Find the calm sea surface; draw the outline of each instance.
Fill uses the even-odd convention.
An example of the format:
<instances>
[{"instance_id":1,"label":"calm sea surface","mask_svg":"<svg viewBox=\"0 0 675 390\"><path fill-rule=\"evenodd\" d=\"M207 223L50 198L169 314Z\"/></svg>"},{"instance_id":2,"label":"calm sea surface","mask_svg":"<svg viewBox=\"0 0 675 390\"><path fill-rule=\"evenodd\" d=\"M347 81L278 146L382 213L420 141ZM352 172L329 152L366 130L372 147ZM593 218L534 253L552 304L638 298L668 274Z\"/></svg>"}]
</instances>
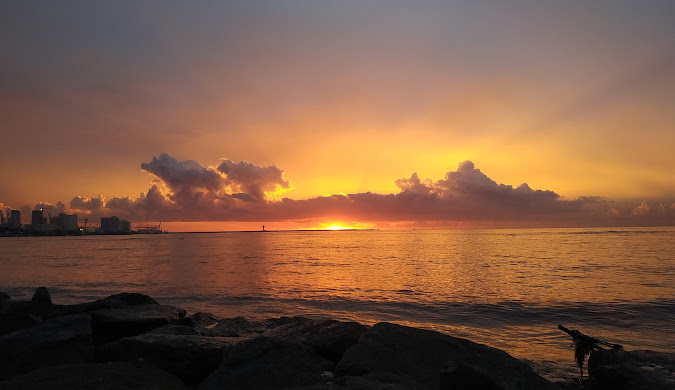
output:
<instances>
[{"instance_id":1,"label":"calm sea surface","mask_svg":"<svg viewBox=\"0 0 675 390\"><path fill-rule=\"evenodd\" d=\"M335 231L243 233L194 233L158 235L0 238L0 289L16 299L30 299L36 286L47 285L55 303L74 303L101 298L124 290L149 294L161 303L176 305L191 312L208 311L221 316L266 317L288 315L325 316L370 324L385 321L433 329L503 349L517 357L531 360L536 370L552 379L577 375L569 337L557 329L558 323L608 341L622 344L627 348L675 352L675 228L605 228L601 229L559 229L439 231Z\"/></svg>"}]
</instances>

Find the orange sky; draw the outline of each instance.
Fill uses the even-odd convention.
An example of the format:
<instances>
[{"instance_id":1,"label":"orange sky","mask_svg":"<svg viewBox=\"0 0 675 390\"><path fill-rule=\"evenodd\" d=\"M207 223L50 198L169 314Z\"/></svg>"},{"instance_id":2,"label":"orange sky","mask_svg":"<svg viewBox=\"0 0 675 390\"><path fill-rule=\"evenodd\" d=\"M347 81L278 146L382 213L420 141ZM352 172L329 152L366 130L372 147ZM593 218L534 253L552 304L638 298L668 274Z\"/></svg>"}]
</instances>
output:
<instances>
[{"instance_id":1,"label":"orange sky","mask_svg":"<svg viewBox=\"0 0 675 390\"><path fill-rule=\"evenodd\" d=\"M0 5L0 127L2 131L0 202L3 208L31 208L40 202L69 204L74 197L109 199L144 195L159 177L139 167L165 152L177 161L196 160L205 168L218 166L222 158L281 169L290 189L278 197L306 200L337 193L399 194L396 180L416 174L435 183L467 159L498 184L553 191L565 200L602 196L609 210L622 206L628 215L645 201L654 209L675 203L675 118L671 104L675 99L673 3L666 1L643 4L607 0L581 6L571 3L493 2L454 4L391 2L247 2L243 4L139 4L131 3L68 5L45 2L39 6L17 3ZM316 214L309 217L328 220L340 216ZM389 220L384 212L369 216Z\"/></svg>"}]
</instances>

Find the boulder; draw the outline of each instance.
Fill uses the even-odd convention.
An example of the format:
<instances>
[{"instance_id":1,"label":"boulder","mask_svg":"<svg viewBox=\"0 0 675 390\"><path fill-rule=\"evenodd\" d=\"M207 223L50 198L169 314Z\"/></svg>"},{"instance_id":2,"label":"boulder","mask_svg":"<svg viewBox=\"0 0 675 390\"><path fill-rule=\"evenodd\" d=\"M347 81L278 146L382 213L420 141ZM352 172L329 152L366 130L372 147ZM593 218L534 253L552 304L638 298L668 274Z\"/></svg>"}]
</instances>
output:
<instances>
[{"instance_id":1,"label":"boulder","mask_svg":"<svg viewBox=\"0 0 675 390\"><path fill-rule=\"evenodd\" d=\"M368 379L375 379L382 374L389 383L415 383L419 388L430 389L440 389L441 371L447 368L448 364L453 365L462 364L467 365L505 390L554 389L555 385L536 374L528 365L512 357L503 351L466 340L435 332L386 323L379 323L364 333L357 343L348 348L335 370L336 376L363 376Z\"/></svg>"},{"instance_id":2,"label":"boulder","mask_svg":"<svg viewBox=\"0 0 675 390\"><path fill-rule=\"evenodd\" d=\"M71 305L64 305L62 309L80 313L103 309L110 309L123 308L131 306L148 305L160 305L157 301L147 295L139 293L131 293L123 292L106 297L106 298L86 303Z\"/></svg>"},{"instance_id":3,"label":"boulder","mask_svg":"<svg viewBox=\"0 0 675 390\"><path fill-rule=\"evenodd\" d=\"M288 342L267 337L262 336L251 339L246 339L225 348L223 363L201 383L199 389L221 389L225 388L240 389L276 389L314 385L322 381L322 374L332 369L334 363L319 356L314 349L304 344Z\"/></svg>"},{"instance_id":4,"label":"boulder","mask_svg":"<svg viewBox=\"0 0 675 390\"><path fill-rule=\"evenodd\" d=\"M665 353L650 351L627 351L599 350L592 353L588 360L589 390L603 390L607 389L620 390L675 389L675 353Z\"/></svg>"},{"instance_id":5,"label":"boulder","mask_svg":"<svg viewBox=\"0 0 675 390\"><path fill-rule=\"evenodd\" d=\"M49 293L46 288L47 287L38 287L35 292L31 300L34 305L43 306L47 306L52 304L52 301Z\"/></svg>"},{"instance_id":6,"label":"boulder","mask_svg":"<svg viewBox=\"0 0 675 390\"><path fill-rule=\"evenodd\" d=\"M42 321L42 319L40 315L29 310L15 310L16 307L22 305L17 305L16 302L8 301L3 313L0 313L0 335L6 334L31 327Z\"/></svg>"},{"instance_id":7,"label":"boulder","mask_svg":"<svg viewBox=\"0 0 675 390\"><path fill-rule=\"evenodd\" d=\"M72 390L185 390L186 388L179 378L146 362L136 361L134 362L119 362L99 364L88 364L66 365L39 369L8 381L0 382L0 390Z\"/></svg>"},{"instance_id":8,"label":"boulder","mask_svg":"<svg viewBox=\"0 0 675 390\"><path fill-rule=\"evenodd\" d=\"M227 338L213 337L202 337L198 335L172 334L156 332L159 328L155 331L132 337L125 337L118 341L101 346L97 351L97 360L102 361L131 360L140 358L177 375L188 385L198 383L219 366L223 356L223 349L233 341Z\"/></svg>"},{"instance_id":9,"label":"boulder","mask_svg":"<svg viewBox=\"0 0 675 390\"><path fill-rule=\"evenodd\" d=\"M169 324L171 325L165 325L154 329L147 333L153 334L174 335L200 335L199 330L192 327L181 325Z\"/></svg>"},{"instance_id":10,"label":"boulder","mask_svg":"<svg viewBox=\"0 0 675 390\"><path fill-rule=\"evenodd\" d=\"M347 348L356 343L362 335L369 327L355 322L342 322L334 320L315 320L303 318L271 329L263 334L267 337L273 338L289 342L293 342L305 344L312 347L322 356L337 363L342 357Z\"/></svg>"},{"instance_id":11,"label":"boulder","mask_svg":"<svg viewBox=\"0 0 675 390\"><path fill-rule=\"evenodd\" d=\"M256 320L252 320L242 317L237 317L235 318L223 319L213 326L209 326L205 328L200 328L200 333L207 336L230 337L243 337L262 334L262 333L267 330L267 326L263 322Z\"/></svg>"},{"instance_id":12,"label":"boulder","mask_svg":"<svg viewBox=\"0 0 675 390\"><path fill-rule=\"evenodd\" d=\"M91 317L85 314L60 317L45 321L30 328L14 332L0 337L0 378L6 378L10 376L37 368L64 364L90 362L93 356Z\"/></svg>"},{"instance_id":13,"label":"boulder","mask_svg":"<svg viewBox=\"0 0 675 390\"><path fill-rule=\"evenodd\" d=\"M102 309L91 311L94 339L95 345L101 345L109 342L116 341L124 337L135 336L147 332L164 325L175 324L186 315L185 310L166 305L148 304L135 305L123 307L116 309Z\"/></svg>"},{"instance_id":14,"label":"boulder","mask_svg":"<svg viewBox=\"0 0 675 390\"><path fill-rule=\"evenodd\" d=\"M202 312L198 312L190 316L184 318L179 321L179 325L189 326L195 328L205 328L213 326L217 324L219 320L213 314L209 313Z\"/></svg>"},{"instance_id":15,"label":"boulder","mask_svg":"<svg viewBox=\"0 0 675 390\"><path fill-rule=\"evenodd\" d=\"M9 303L8 303L10 299L9 295L3 292L0 292L0 314L4 313L5 312L9 309Z\"/></svg>"},{"instance_id":16,"label":"boulder","mask_svg":"<svg viewBox=\"0 0 675 390\"><path fill-rule=\"evenodd\" d=\"M490 377L488 373L482 372L480 368L476 368L463 363L452 363L440 372L440 381L439 388L442 390L503 390L503 388L495 383Z\"/></svg>"}]
</instances>

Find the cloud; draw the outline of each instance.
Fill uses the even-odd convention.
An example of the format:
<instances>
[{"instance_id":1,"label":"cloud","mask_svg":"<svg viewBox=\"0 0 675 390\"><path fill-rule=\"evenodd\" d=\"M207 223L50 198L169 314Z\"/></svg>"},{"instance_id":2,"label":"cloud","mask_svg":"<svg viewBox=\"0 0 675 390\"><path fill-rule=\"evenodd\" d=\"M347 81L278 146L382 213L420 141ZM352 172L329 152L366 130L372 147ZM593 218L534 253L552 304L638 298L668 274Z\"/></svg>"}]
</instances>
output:
<instances>
[{"instance_id":1,"label":"cloud","mask_svg":"<svg viewBox=\"0 0 675 390\"><path fill-rule=\"evenodd\" d=\"M215 166L205 166L194 160L179 161L165 152L149 162L141 164L141 168L153 175L153 184L148 191L136 197L116 197L106 201L101 195L91 198L76 196L70 202L68 211L87 214L90 218L113 215L136 222L153 221L218 221L261 222L336 219L348 219L354 221L383 221L391 226L417 224L428 226L595 226L675 225L675 202L644 202L638 205L620 204L596 197L581 197L574 199L565 199L553 191L533 189L526 183L515 186L498 183L486 175L470 161L461 162L455 171L450 171L440 180L421 180L417 173L394 181L401 191L394 194L377 194L371 192L323 196L306 199L277 198L269 195L291 188L289 181L285 179L283 170L273 166L260 166L248 161L235 162L224 158ZM67 209L61 201L53 205L42 203L34 206L56 214ZM31 208L26 206L27 216Z\"/></svg>"},{"instance_id":2,"label":"cloud","mask_svg":"<svg viewBox=\"0 0 675 390\"><path fill-rule=\"evenodd\" d=\"M247 194L256 200L264 200L265 196L265 192L273 192L279 189L289 189L290 185L288 181L284 180L283 175L284 171L274 166L268 166L264 167L256 165L246 161L235 163L227 159L223 159L216 169L225 175L231 187L236 188L238 192Z\"/></svg>"},{"instance_id":3,"label":"cloud","mask_svg":"<svg viewBox=\"0 0 675 390\"><path fill-rule=\"evenodd\" d=\"M86 214L90 214L96 211L102 210L104 206L104 200L101 194L96 197L89 198L77 196L72 199L70 203L70 207L71 211L78 211Z\"/></svg>"}]
</instances>

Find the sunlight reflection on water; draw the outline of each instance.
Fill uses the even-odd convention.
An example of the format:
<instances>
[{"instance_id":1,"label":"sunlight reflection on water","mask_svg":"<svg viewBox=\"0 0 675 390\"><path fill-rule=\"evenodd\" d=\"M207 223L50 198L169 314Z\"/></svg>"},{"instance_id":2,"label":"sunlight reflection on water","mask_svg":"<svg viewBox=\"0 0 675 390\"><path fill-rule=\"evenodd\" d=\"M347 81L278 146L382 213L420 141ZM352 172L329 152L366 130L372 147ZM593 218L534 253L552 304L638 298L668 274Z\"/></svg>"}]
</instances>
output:
<instances>
[{"instance_id":1,"label":"sunlight reflection on water","mask_svg":"<svg viewBox=\"0 0 675 390\"><path fill-rule=\"evenodd\" d=\"M71 303L100 298L121 291L139 291L191 311L206 310L222 316L245 316L314 315L350 319L370 324L384 320L447 332L506 350L514 356L535 361L535 367L548 376L575 375L570 339L556 328L558 323L624 345L630 349L675 350L675 228L607 229L491 230L455 231L368 231L233 233L65 237L25 237L0 239L0 251L3 255L0 288L16 299L29 299L35 286L48 285L56 303Z\"/></svg>"}]
</instances>

